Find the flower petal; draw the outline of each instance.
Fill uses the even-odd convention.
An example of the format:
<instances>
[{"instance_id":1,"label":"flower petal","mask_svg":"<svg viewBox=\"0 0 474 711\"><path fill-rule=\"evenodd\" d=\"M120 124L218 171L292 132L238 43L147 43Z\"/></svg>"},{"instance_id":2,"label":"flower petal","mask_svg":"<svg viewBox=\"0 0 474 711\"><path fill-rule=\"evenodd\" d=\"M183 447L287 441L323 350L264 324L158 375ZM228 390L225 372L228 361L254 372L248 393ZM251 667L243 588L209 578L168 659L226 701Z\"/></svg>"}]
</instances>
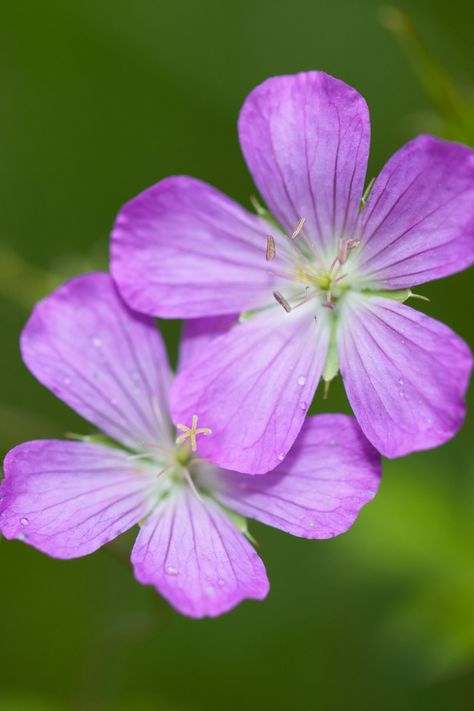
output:
<instances>
[{"instance_id":1,"label":"flower petal","mask_svg":"<svg viewBox=\"0 0 474 711\"><path fill-rule=\"evenodd\" d=\"M112 234L111 272L127 302L139 311L167 318L190 318L238 312L255 308L269 301L274 278L265 260L266 238L269 228L264 220L248 212L214 188L190 177L180 176L165 179L128 202L119 212Z\"/></svg>"},{"instance_id":2,"label":"flower petal","mask_svg":"<svg viewBox=\"0 0 474 711\"><path fill-rule=\"evenodd\" d=\"M180 612L193 617L216 616L228 611L246 598L262 599L267 595L269 587L264 565L252 547L216 503L207 498L199 500L188 487L181 486L174 489L168 498L164 499L142 527L132 552L132 560L137 580L142 583L154 585L161 594Z\"/></svg>"},{"instance_id":3,"label":"flower petal","mask_svg":"<svg viewBox=\"0 0 474 711\"><path fill-rule=\"evenodd\" d=\"M355 521L362 506L372 499L378 489L381 473L380 456L364 436L355 419L345 415L320 415L307 418L295 443L283 463L265 476L255 477L237 473L216 471L214 486L216 495L226 506L244 516L255 519L297 536L313 539L329 538L347 531Z\"/></svg>"},{"instance_id":4,"label":"flower petal","mask_svg":"<svg viewBox=\"0 0 474 711\"><path fill-rule=\"evenodd\" d=\"M300 430L320 377L328 349L329 328L324 315L316 322L314 318L314 308L311 303L290 313L274 307L231 329L228 334L218 337L195 363L191 363L178 374L170 392L170 405L174 422L189 425L194 414L198 416L199 426L211 428L213 435L198 438L199 455L224 468L254 474L265 473L280 463L293 443Z\"/></svg>"},{"instance_id":5,"label":"flower petal","mask_svg":"<svg viewBox=\"0 0 474 711\"><path fill-rule=\"evenodd\" d=\"M466 268L474 263L474 151L462 145L448 142L429 136L420 136L403 147L389 160L375 183L362 215L362 233L358 259L355 264L365 285L388 289L401 289L443 277Z\"/></svg>"},{"instance_id":6,"label":"flower petal","mask_svg":"<svg viewBox=\"0 0 474 711\"><path fill-rule=\"evenodd\" d=\"M0 530L7 539L19 539L56 558L74 558L89 554L138 523L150 511L150 495L155 480L137 461L131 461L126 453L115 448L83 442L65 442L53 440L40 440L23 443L8 453L4 462L5 478L0 489Z\"/></svg>"},{"instance_id":7,"label":"flower petal","mask_svg":"<svg viewBox=\"0 0 474 711\"><path fill-rule=\"evenodd\" d=\"M385 456L396 457L415 451L436 447L453 437L462 425L465 413L464 397L472 365L472 356L466 343L445 325L405 305L383 298L354 295L346 300L341 315L341 325L338 340L342 373L349 400L362 429L374 446Z\"/></svg>"},{"instance_id":8,"label":"flower petal","mask_svg":"<svg viewBox=\"0 0 474 711\"><path fill-rule=\"evenodd\" d=\"M344 83L322 72L313 71L292 76L282 76L269 79L252 91L243 106L239 121L239 132L242 149L255 183L271 211L288 231L292 231L302 216L306 219L305 228L309 236L326 249L336 238L351 233L356 220L363 190L370 140L370 126L367 105L358 92Z\"/></svg>"},{"instance_id":9,"label":"flower petal","mask_svg":"<svg viewBox=\"0 0 474 711\"><path fill-rule=\"evenodd\" d=\"M236 324L239 318L239 314L224 315L206 318L192 319L185 321L183 326L179 348L178 371L197 358L217 336L221 335L227 332L232 326Z\"/></svg>"},{"instance_id":10,"label":"flower petal","mask_svg":"<svg viewBox=\"0 0 474 711\"><path fill-rule=\"evenodd\" d=\"M170 437L170 425L167 410L167 396L171 373L162 339L152 319L135 314L124 303L118 294L110 277L101 272L72 279L38 304L23 331L21 341L23 359L30 370L39 381L80 414L113 438L132 448L141 448L144 442L156 443Z\"/></svg>"}]
</instances>

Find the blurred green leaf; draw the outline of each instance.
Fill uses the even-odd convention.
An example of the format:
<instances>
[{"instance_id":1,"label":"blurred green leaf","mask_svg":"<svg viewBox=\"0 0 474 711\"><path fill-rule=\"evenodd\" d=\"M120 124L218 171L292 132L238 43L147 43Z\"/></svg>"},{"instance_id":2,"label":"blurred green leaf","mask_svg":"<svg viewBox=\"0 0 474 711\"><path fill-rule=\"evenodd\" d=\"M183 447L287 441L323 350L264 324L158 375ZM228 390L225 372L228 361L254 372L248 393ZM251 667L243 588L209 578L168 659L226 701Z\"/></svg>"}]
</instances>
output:
<instances>
[{"instance_id":1,"label":"blurred green leaf","mask_svg":"<svg viewBox=\"0 0 474 711\"><path fill-rule=\"evenodd\" d=\"M383 6L380 11L381 22L394 34L408 58L415 73L426 92L430 97L439 115L443 121L441 131L446 138L474 145L474 103L471 97L460 90L444 67L438 62L423 40L410 16L398 8L391 6Z\"/></svg>"}]
</instances>

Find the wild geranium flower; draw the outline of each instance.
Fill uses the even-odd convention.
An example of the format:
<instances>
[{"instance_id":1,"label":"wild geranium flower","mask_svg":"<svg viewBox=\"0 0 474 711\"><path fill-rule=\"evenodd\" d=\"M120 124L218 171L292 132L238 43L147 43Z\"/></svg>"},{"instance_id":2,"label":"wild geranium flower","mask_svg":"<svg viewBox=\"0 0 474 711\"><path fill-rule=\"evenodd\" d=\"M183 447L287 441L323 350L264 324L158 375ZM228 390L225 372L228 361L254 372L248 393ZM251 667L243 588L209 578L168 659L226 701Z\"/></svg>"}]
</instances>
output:
<instances>
[{"instance_id":1,"label":"wild geranium flower","mask_svg":"<svg viewBox=\"0 0 474 711\"><path fill-rule=\"evenodd\" d=\"M208 185L188 177L168 177L126 204L119 214L112 234L112 273L125 299L140 312L171 318L243 313L240 323L181 371L173 387L171 410L175 423L196 413L216 434L202 442L202 454L221 466L253 473L268 471L286 456L300 429L321 376L327 384L340 369L349 400L364 433L380 452L391 458L439 445L455 435L465 417L463 399L472 365L471 353L465 343L444 325L405 305L413 286L457 272L472 264L474 256L474 151L424 134L407 144L389 160L370 191L364 192L370 126L366 102L353 88L319 71L272 78L255 89L245 101L239 120L240 141L248 166L270 212L254 216Z\"/></svg>"},{"instance_id":2,"label":"wild geranium flower","mask_svg":"<svg viewBox=\"0 0 474 711\"><path fill-rule=\"evenodd\" d=\"M163 343L152 319L136 314L122 302L108 274L96 273L71 280L37 305L21 337L23 360L39 381L113 440L65 441L50 440L26 442L11 450L5 460L5 478L0 489L0 530L7 539L17 538L56 558L74 558L91 553L137 523L141 526L130 558L138 581L153 585L180 612L195 617L219 615L246 598L264 599L269 589L264 564L249 541L244 517L250 517L303 538L329 538L349 529L362 506L374 496L380 479L380 457L363 436L354 418L342 415L309 417L290 455L277 470L261 478L220 470L198 456L202 442L215 436L204 419L193 417L179 424L176 433L168 415L168 392L172 377ZM184 364L206 345L213 334L228 326L228 319L195 320L186 327L179 357Z\"/></svg>"}]
</instances>

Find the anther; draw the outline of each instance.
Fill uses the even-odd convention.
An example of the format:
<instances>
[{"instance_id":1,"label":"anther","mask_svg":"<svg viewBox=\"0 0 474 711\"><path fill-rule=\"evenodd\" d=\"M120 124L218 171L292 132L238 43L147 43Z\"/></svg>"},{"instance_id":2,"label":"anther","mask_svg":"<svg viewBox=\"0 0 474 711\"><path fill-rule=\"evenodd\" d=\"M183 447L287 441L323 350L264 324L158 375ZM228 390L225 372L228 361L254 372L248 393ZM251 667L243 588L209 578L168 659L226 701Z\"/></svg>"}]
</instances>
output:
<instances>
[{"instance_id":1,"label":"anther","mask_svg":"<svg viewBox=\"0 0 474 711\"><path fill-rule=\"evenodd\" d=\"M275 248L275 241L273 237L271 236L267 236L266 256L266 260L268 261L272 261L274 259L276 251Z\"/></svg>"},{"instance_id":2,"label":"anther","mask_svg":"<svg viewBox=\"0 0 474 711\"><path fill-rule=\"evenodd\" d=\"M275 299L283 308L287 313L291 312L292 309L290 305L280 292L274 290L273 295Z\"/></svg>"},{"instance_id":3,"label":"anther","mask_svg":"<svg viewBox=\"0 0 474 711\"><path fill-rule=\"evenodd\" d=\"M305 222L305 218L303 216L298 222L291 236L292 239L295 239L300 233L303 227Z\"/></svg>"},{"instance_id":4,"label":"anther","mask_svg":"<svg viewBox=\"0 0 474 711\"><path fill-rule=\"evenodd\" d=\"M359 240L350 239L348 240L340 240L338 249L337 260L341 266L344 265L348 257L349 252L360 244Z\"/></svg>"}]
</instances>

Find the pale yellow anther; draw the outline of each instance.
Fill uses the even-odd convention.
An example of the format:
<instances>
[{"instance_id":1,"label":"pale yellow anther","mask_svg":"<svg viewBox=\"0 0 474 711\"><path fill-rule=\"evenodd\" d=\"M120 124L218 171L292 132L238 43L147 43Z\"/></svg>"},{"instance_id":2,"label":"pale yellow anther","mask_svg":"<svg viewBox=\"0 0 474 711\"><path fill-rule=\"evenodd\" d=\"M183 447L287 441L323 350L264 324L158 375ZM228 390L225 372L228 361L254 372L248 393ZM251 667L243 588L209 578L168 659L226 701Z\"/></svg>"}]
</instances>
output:
<instances>
[{"instance_id":1,"label":"pale yellow anther","mask_svg":"<svg viewBox=\"0 0 474 711\"><path fill-rule=\"evenodd\" d=\"M206 436L212 434L212 429L204 427L202 428L197 428L198 416L194 414L192 418L192 423L191 427L181 424L177 424L177 429L184 433L180 435L176 438L176 443L180 444L184 442L188 439L190 440L191 448L193 452L197 452L197 444L196 439L197 435L202 434Z\"/></svg>"},{"instance_id":2,"label":"pale yellow anther","mask_svg":"<svg viewBox=\"0 0 474 711\"><path fill-rule=\"evenodd\" d=\"M303 227L306 220L306 218L302 217L298 222L291 236L292 239L295 239L300 233Z\"/></svg>"}]
</instances>

